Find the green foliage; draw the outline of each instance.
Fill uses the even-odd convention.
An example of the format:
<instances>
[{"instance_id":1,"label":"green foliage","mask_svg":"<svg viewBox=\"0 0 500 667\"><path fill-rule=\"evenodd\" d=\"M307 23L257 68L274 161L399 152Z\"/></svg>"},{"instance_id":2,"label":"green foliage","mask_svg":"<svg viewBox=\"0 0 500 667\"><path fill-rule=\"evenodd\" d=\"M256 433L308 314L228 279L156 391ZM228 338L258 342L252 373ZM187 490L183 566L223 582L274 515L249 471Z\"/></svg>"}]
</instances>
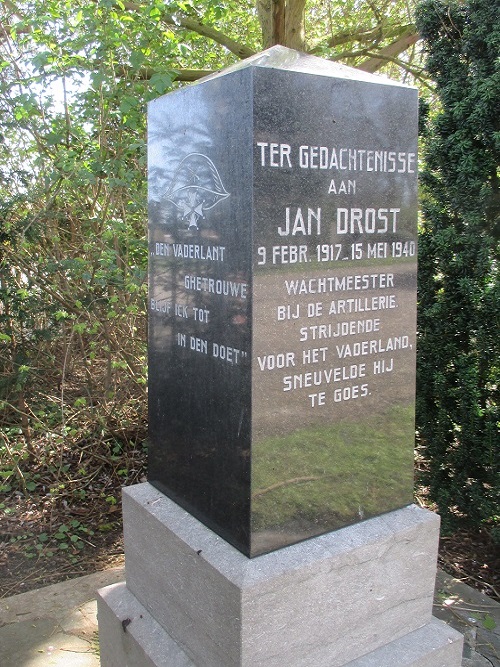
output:
<instances>
[{"instance_id":1,"label":"green foliage","mask_svg":"<svg viewBox=\"0 0 500 667\"><path fill-rule=\"evenodd\" d=\"M273 12L265 2L208 0L195 4L185 0L161 1L8 0L0 5L0 396L0 416L3 432L0 442L1 485L5 492L21 489L25 494L40 490L32 471L35 460L52 476L55 488L72 477L64 462L68 449L85 451L90 438L101 444L129 432L134 439L146 416L146 273L147 269L145 115L147 101L206 71L219 69L264 47L262 28ZM330 0L326 3L312 2L306 13L307 44L311 51L358 66L391 45L389 60L385 55L372 67L410 65L416 54L406 43L391 46L411 25L410 2L379 0L365 4ZM123 481L133 474L126 463L113 469ZM287 0L289 11L302 7L301 0ZM300 31L302 10L292 31Z\"/></svg>"},{"instance_id":2,"label":"green foliage","mask_svg":"<svg viewBox=\"0 0 500 667\"><path fill-rule=\"evenodd\" d=\"M160 29L152 29L147 39L139 33L127 34L127 14L106 3L35 2L14 7L10 2L2 11L11 10L0 45L1 62L0 97L3 169L0 175L0 209L2 217L0 268L0 328L0 407L4 426L20 426L19 435L7 435L21 487L29 491L23 471L43 446L50 444L59 455L81 437L83 428L93 430L104 414L113 414L118 423L125 407L129 424L144 420L146 273L147 269L145 195L145 103L154 93L135 73L134 65L155 35L160 42ZM29 454L27 462L15 456L18 441L23 442ZM117 76L117 57L131 65L123 76ZM155 51L160 59L165 49Z\"/></svg>"},{"instance_id":3,"label":"green foliage","mask_svg":"<svg viewBox=\"0 0 500 667\"><path fill-rule=\"evenodd\" d=\"M436 82L441 108L431 119L426 136L425 167L421 179L423 191L423 221L420 234L417 420L420 442L428 467L422 478L448 527L462 518L475 523L491 520L498 511L500 482L498 464L499 449L500 347L500 284L499 267L500 209L499 173L500 165L500 6L487 0L445 3L434 0L425 0L418 6L417 19L428 56L427 67Z\"/></svg>"},{"instance_id":4,"label":"green foliage","mask_svg":"<svg viewBox=\"0 0 500 667\"><path fill-rule=\"evenodd\" d=\"M0 367L0 492L4 497L3 514L37 513L29 529L17 538L28 558L56 558L64 553L75 563L87 545L118 526L108 515L119 514L121 485L137 482L143 476L146 411L146 301L147 297L146 184L146 102L208 72L225 67L275 42L261 31L275 3L234 0L174 1L147 0L6 0L0 6ZM312 1L306 7L304 48L315 54L400 77L421 75L411 12L415 0ZM287 0L288 8L303 8L300 0ZM262 504L272 502L272 492L264 494ZM291 32L300 32L300 16ZM277 493L298 493L293 487ZM351 489L364 501L362 491Z\"/></svg>"}]
</instances>

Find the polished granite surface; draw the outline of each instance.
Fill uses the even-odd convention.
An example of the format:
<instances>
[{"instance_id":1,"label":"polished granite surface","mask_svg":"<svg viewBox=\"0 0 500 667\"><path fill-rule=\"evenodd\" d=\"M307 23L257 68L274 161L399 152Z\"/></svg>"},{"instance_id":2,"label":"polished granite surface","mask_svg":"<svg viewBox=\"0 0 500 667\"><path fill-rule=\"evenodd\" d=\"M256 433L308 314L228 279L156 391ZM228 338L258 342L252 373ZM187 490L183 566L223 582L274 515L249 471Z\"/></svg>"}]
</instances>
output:
<instances>
[{"instance_id":1,"label":"polished granite surface","mask_svg":"<svg viewBox=\"0 0 500 667\"><path fill-rule=\"evenodd\" d=\"M150 247L149 348L150 452L149 481L250 557L398 508L412 503L414 424L416 283L416 180L417 94L413 88L391 84L377 77L318 65L316 58L297 58L280 47L233 70L157 99L149 106L149 187ZM300 62L296 72L285 63Z\"/></svg>"}]
</instances>

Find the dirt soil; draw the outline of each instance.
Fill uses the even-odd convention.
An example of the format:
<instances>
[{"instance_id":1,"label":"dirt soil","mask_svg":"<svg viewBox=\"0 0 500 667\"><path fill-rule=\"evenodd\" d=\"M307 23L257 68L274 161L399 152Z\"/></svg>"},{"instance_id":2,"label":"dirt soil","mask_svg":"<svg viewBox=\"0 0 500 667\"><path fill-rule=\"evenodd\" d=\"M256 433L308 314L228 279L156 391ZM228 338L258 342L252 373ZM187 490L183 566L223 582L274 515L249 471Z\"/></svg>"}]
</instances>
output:
<instances>
[{"instance_id":1,"label":"dirt soil","mask_svg":"<svg viewBox=\"0 0 500 667\"><path fill-rule=\"evenodd\" d=\"M124 559L123 552L121 513L119 503L111 505L104 498L81 508L62 505L52 512L38 499L32 497L28 500L15 495L3 503L3 510L0 514L0 597L6 597L122 564ZM500 565L499 550L485 530L471 531L461 530L454 535L443 537L440 544L439 566L453 576L476 589L500 602ZM53 526L58 526L59 530L54 533Z\"/></svg>"},{"instance_id":2,"label":"dirt soil","mask_svg":"<svg viewBox=\"0 0 500 667\"><path fill-rule=\"evenodd\" d=\"M440 541L439 556L438 563L441 568L457 579L500 602L500 547L495 544L486 529L475 531L461 530L450 536L443 536Z\"/></svg>"},{"instance_id":3,"label":"dirt soil","mask_svg":"<svg viewBox=\"0 0 500 667\"><path fill-rule=\"evenodd\" d=\"M72 578L81 576L122 564L124 560L121 518L121 509L118 504L110 505L105 502L82 509L75 507L62 508L56 513L49 513L32 498L27 501L18 498L2 503L6 506L0 514L0 597L7 597Z\"/></svg>"}]
</instances>

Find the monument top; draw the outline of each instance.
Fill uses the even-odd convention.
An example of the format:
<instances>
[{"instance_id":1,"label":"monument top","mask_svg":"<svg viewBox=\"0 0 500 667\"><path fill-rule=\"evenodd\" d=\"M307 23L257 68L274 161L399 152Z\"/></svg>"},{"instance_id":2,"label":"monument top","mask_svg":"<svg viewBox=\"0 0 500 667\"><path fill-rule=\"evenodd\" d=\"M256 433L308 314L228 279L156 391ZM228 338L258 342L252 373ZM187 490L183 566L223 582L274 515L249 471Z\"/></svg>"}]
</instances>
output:
<instances>
[{"instance_id":1,"label":"monument top","mask_svg":"<svg viewBox=\"0 0 500 667\"><path fill-rule=\"evenodd\" d=\"M293 72L311 74L322 76L341 78L358 81L362 81L392 86L402 86L406 88L414 88L380 75L373 74L288 48L280 45L276 45L267 49L218 72L204 77L195 83L200 83L232 73L250 67L254 67L287 70Z\"/></svg>"}]
</instances>

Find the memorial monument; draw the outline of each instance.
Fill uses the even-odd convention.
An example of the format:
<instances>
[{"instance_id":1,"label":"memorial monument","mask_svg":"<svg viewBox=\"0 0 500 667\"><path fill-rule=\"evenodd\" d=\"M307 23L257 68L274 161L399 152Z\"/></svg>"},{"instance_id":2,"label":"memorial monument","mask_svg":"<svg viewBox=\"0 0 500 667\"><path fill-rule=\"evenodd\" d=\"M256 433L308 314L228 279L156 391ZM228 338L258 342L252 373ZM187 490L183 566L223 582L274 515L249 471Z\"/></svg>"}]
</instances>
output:
<instances>
[{"instance_id":1,"label":"memorial monument","mask_svg":"<svg viewBox=\"0 0 500 667\"><path fill-rule=\"evenodd\" d=\"M281 47L274 47L231 68L152 102L149 108L149 376L150 434L148 483L124 491L126 583L103 591L99 603L102 665L245 666L451 667L460 665L461 636L431 618L439 519L412 505L414 428L417 228L417 92L413 88Z\"/></svg>"}]
</instances>

